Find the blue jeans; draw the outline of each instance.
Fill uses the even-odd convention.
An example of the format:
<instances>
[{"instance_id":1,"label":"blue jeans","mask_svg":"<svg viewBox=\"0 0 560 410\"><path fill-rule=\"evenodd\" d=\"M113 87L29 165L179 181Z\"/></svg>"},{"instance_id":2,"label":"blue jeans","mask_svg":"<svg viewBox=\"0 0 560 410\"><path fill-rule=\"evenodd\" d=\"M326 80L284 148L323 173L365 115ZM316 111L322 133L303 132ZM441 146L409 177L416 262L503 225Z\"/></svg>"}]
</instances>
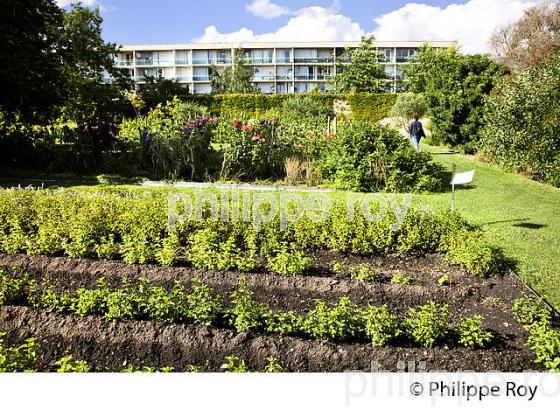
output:
<instances>
[{"instance_id":1,"label":"blue jeans","mask_svg":"<svg viewBox=\"0 0 560 410\"><path fill-rule=\"evenodd\" d=\"M420 152L420 142L421 138L417 136L412 136L412 140L414 144L415 150L418 152Z\"/></svg>"}]
</instances>

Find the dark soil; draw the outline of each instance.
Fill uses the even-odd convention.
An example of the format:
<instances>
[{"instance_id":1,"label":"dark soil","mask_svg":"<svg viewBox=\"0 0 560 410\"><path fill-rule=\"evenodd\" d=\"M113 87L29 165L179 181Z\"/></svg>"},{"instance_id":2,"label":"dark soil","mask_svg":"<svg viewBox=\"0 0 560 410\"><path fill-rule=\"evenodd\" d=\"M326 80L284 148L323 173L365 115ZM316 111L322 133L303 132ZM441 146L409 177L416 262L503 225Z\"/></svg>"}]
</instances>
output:
<instances>
[{"instance_id":1,"label":"dark soil","mask_svg":"<svg viewBox=\"0 0 560 410\"><path fill-rule=\"evenodd\" d=\"M403 314L408 308L433 300L448 304L453 316L481 314L485 319L484 323L496 336L493 346L481 350L465 349L452 344L432 349L409 347L392 347L376 349L367 344L337 344L271 335L247 334L192 325L170 325L154 322L135 322L109 323L100 318L65 315L23 307L0 307L0 328L14 342L33 336L40 340L46 360L52 361L66 354L85 360L96 370L118 371L127 365L158 367L170 366L181 372L190 364L201 365L208 371L217 371L228 354L243 358L251 369L262 370L269 356L279 360L286 371L299 372L334 372L356 370L369 371L377 361L383 370L401 371L407 362L414 362L429 371L507 371L542 370L540 366L533 363L534 355L526 346L527 334L511 315L511 305L526 289L514 275L506 274L484 280L467 275L462 269L450 266L440 255L373 257L369 258L347 257L325 251L310 255L313 262L307 276L290 278L263 273L245 274L256 298L274 309L305 311L312 307L315 299L322 299L334 304L345 295L357 304L388 305L393 312ZM154 284L171 286L175 280L187 283L194 277L198 277L226 298L236 287L240 274L236 272L210 272L181 267L133 266L118 262L18 255L14 256L0 255L0 269L19 270L40 278L49 277L57 288L71 290L94 287L98 277L106 277L110 285L118 285L123 278L147 277ZM364 263L378 271L376 282L365 284L351 279L346 268L342 274L334 274L331 269L333 262L342 262L347 267ZM391 285L390 280L397 271L413 278L411 286ZM451 280L451 286L441 287L436 283L446 273Z\"/></svg>"}]
</instances>

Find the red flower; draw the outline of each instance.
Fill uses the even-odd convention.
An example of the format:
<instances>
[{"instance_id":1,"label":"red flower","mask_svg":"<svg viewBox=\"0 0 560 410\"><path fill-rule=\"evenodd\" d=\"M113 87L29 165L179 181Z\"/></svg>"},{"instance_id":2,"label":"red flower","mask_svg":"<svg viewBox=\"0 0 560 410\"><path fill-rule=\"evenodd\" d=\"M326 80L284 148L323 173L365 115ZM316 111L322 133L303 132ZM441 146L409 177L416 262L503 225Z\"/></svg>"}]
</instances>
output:
<instances>
[{"instance_id":1,"label":"red flower","mask_svg":"<svg viewBox=\"0 0 560 410\"><path fill-rule=\"evenodd\" d=\"M262 138L262 134L258 134L252 137L252 141L264 141L263 136Z\"/></svg>"},{"instance_id":2,"label":"red flower","mask_svg":"<svg viewBox=\"0 0 560 410\"><path fill-rule=\"evenodd\" d=\"M239 122L240 124L239 120L235 119L234 119L232 124L234 128L238 128Z\"/></svg>"},{"instance_id":3,"label":"red flower","mask_svg":"<svg viewBox=\"0 0 560 410\"><path fill-rule=\"evenodd\" d=\"M331 133L330 132L327 136L327 141L332 141L334 139L334 135Z\"/></svg>"}]
</instances>

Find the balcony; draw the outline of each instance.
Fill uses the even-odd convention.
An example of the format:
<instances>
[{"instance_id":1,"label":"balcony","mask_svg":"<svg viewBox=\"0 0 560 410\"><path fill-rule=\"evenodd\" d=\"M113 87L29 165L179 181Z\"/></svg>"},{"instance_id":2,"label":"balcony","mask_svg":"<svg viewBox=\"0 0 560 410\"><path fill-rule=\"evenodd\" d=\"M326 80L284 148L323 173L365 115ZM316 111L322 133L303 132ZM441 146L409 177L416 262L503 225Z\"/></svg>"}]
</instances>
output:
<instances>
[{"instance_id":1,"label":"balcony","mask_svg":"<svg viewBox=\"0 0 560 410\"><path fill-rule=\"evenodd\" d=\"M130 67L134 65L134 63L132 60L129 60L125 61L115 61L115 66L120 67Z\"/></svg>"},{"instance_id":2,"label":"balcony","mask_svg":"<svg viewBox=\"0 0 560 410\"><path fill-rule=\"evenodd\" d=\"M304 58L295 58L295 63L298 64L329 64L334 63L334 59L331 55L330 57L324 57Z\"/></svg>"},{"instance_id":3,"label":"balcony","mask_svg":"<svg viewBox=\"0 0 560 410\"><path fill-rule=\"evenodd\" d=\"M253 81L260 82L264 81L266 82L275 81L276 76L275 78L275 76L268 75L270 76L255 76L253 77Z\"/></svg>"},{"instance_id":4,"label":"balcony","mask_svg":"<svg viewBox=\"0 0 560 410\"><path fill-rule=\"evenodd\" d=\"M221 65L232 64L232 60L230 59L194 59L193 61L193 65Z\"/></svg>"},{"instance_id":5,"label":"balcony","mask_svg":"<svg viewBox=\"0 0 560 410\"><path fill-rule=\"evenodd\" d=\"M378 62L381 63L393 63L394 61L393 57L392 56L390 57L385 56L381 56L378 58Z\"/></svg>"},{"instance_id":6,"label":"balcony","mask_svg":"<svg viewBox=\"0 0 560 410\"><path fill-rule=\"evenodd\" d=\"M210 76L194 76L193 79L194 82L209 82L211 78Z\"/></svg>"},{"instance_id":7,"label":"balcony","mask_svg":"<svg viewBox=\"0 0 560 410\"><path fill-rule=\"evenodd\" d=\"M153 64L153 60L149 59L143 59L139 60L136 60L136 65L139 66L152 66Z\"/></svg>"},{"instance_id":8,"label":"balcony","mask_svg":"<svg viewBox=\"0 0 560 410\"><path fill-rule=\"evenodd\" d=\"M292 64L293 62L294 61L290 58L277 58L276 61L277 64Z\"/></svg>"},{"instance_id":9,"label":"balcony","mask_svg":"<svg viewBox=\"0 0 560 410\"><path fill-rule=\"evenodd\" d=\"M285 75L281 76L276 76L276 80L283 81L289 80L293 80L293 76L291 75Z\"/></svg>"},{"instance_id":10,"label":"balcony","mask_svg":"<svg viewBox=\"0 0 560 410\"><path fill-rule=\"evenodd\" d=\"M248 57L250 58L245 58L244 61L245 64L271 64L274 62L273 61L272 57L268 58L254 58Z\"/></svg>"},{"instance_id":11,"label":"balcony","mask_svg":"<svg viewBox=\"0 0 560 410\"><path fill-rule=\"evenodd\" d=\"M188 65L188 61L186 60L175 60L175 64L178 65Z\"/></svg>"},{"instance_id":12,"label":"balcony","mask_svg":"<svg viewBox=\"0 0 560 410\"><path fill-rule=\"evenodd\" d=\"M183 76L181 77L176 77L175 80L179 82L192 82L192 77L187 76Z\"/></svg>"}]
</instances>

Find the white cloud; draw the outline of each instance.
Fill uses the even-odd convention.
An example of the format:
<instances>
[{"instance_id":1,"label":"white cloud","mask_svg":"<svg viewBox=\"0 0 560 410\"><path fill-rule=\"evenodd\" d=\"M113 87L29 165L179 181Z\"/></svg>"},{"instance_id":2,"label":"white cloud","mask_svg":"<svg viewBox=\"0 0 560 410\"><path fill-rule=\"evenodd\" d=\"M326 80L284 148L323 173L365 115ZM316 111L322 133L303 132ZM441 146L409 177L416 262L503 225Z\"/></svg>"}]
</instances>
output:
<instances>
[{"instance_id":1,"label":"white cloud","mask_svg":"<svg viewBox=\"0 0 560 410\"><path fill-rule=\"evenodd\" d=\"M471 0L464 4L452 4L444 8L415 3L410 3L399 9L373 19L377 26L373 33L378 40L457 40L463 52L468 53L482 53L490 51L488 41L493 31L499 26L518 20L526 9L533 6L539 2L538 0Z\"/></svg>"},{"instance_id":2,"label":"white cloud","mask_svg":"<svg viewBox=\"0 0 560 410\"><path fill-rule=\"evenodd\" d=\"M73 3L74 2L76 2L76 0L56 0L56 4L57 3L59 7L66 7ZM96 0L81 0L81 3L86 6L91 6L95 4L96 2Z\"/></svg>"},{"instance_id":3,"label":"white cloud","mask_svg":"<svg viewBox=\"0 0 560 410\"><path fill-rule=\"evenodd\" d=\"M273 3L269 0L254 0L253 2L245 6L246 10L256 16L269 20L288 14L291 11L286 7L284 7L277 4Z\"/></svg>"},{"instance_id":4,"label":"white cloud","mask_svg":"<svg viewBox=\"0 0 560 410\"><path fill-rule=\"evenodd\" d=\"M196 42L252 42L299 41L346 41L359 40L365 32L358 23L354 22L348 17L340 14L338 1L330 8L314 6L301 9L293 13L289 21L275 32L263 34L256 34L248 28L242 28L238 31L227 33L220 33L216 26L207 27L203 36L193 41Z\"/></svg>"}]
</instances>

